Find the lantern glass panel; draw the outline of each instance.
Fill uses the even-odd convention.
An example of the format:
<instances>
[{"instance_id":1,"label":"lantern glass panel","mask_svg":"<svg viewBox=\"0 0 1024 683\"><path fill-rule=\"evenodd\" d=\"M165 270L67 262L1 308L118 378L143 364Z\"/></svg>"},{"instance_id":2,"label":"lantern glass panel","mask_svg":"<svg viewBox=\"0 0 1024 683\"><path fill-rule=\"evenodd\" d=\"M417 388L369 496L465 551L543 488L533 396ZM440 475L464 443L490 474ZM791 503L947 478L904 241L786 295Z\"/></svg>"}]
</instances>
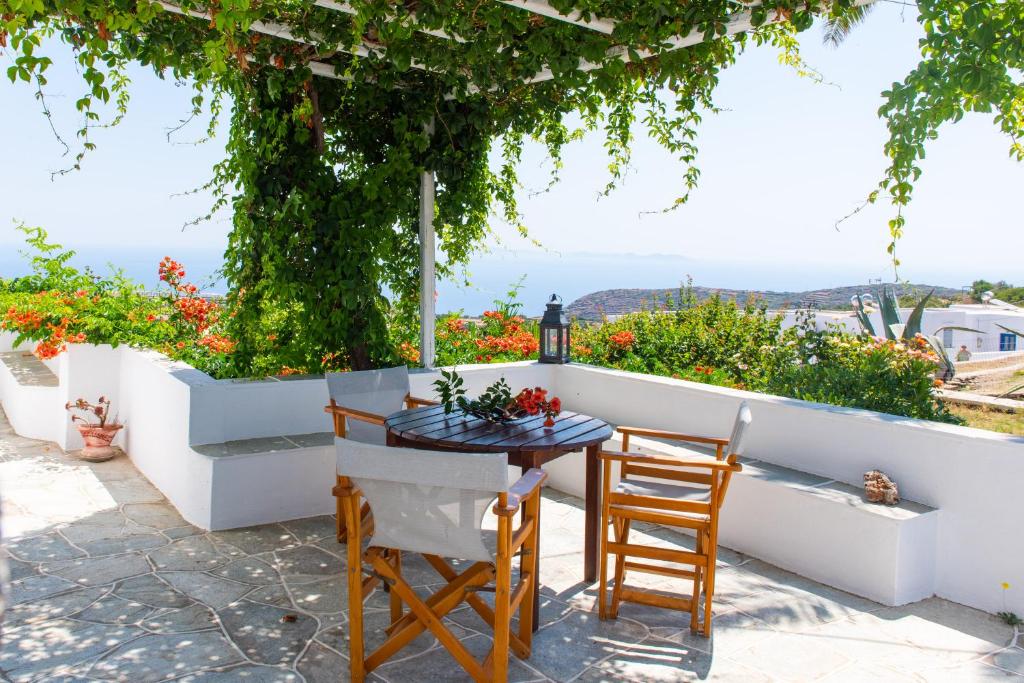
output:
<instances>
[{"instance_id":1,"label":"lantern glass panel","mask_svg":"<svg viewBox=\"0 0 1024 683\"><path fill-rule=\"evenodd\" d=\"M546 343L543 351L545 355L558 355L560 351L559 344L559 339L560 335L558 329L550 328L546 330Z\"/></svg>"}]
</instances>

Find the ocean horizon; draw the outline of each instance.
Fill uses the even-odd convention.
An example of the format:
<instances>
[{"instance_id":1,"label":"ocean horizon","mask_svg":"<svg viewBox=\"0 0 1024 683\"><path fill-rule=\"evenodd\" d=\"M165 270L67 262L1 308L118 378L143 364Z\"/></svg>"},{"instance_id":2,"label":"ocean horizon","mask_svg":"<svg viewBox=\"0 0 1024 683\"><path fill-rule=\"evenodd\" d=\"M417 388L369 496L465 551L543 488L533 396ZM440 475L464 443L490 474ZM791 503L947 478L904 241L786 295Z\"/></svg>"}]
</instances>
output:
<instances>
[{"instance_id":1,"label":"ocean horizon","mask_svg":"<svg viewBox=\"0 0 1024 683\"><path fill-rule=\"evenodd\" d=\"M892 281L892 269L870 270L853 266L790 264L729 263L670 255L558 253L539 250L531 251L495 251L475 256L467 268L469 284L447 280L438 283L438 312L460 311L474 316L491 307L519 282L519 299L526 315L540 315L550 294L558 294L567 305L585 294L606 289L673 288L685 284L691 277L694 285L709 287L781 291L801 291L862 284L879 279ZM76 249L71 264L105 274L112 267L119 268L130 278L150 290L160 287L156 266L166 254L185 265L188 280L200 284L205 292L220 294L228 290L225 282L217 276L224 262L220 248L179 248L170 252L154 247L117 247L87 246ZM908 268L900 275L911 282L959 288L978 278L999 279L985 272L972 276L935 270L912 271ZM0 278L26 275L31 269L20 245L0 244Z\"/></svg>"}]
</instances>

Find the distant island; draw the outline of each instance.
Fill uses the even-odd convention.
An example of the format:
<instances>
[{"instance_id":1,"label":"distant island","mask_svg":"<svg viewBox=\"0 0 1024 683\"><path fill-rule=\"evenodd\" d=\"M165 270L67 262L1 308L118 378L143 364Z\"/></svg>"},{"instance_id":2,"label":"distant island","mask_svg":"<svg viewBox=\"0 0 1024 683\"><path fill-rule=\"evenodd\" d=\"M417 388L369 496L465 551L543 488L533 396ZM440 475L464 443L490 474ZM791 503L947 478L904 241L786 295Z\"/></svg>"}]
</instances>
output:
<instances>
[{"instance_id":1,"label":"distant island","mask_svg":"<svg viewBox=\"0 0 1024 683\"><path fill-rule=\"evenodd\" d=\"M876 291L879 286L867 284L797 292L785 292L750 290L740 290L691 286L690 291L697 300L702 300L715 296L744 303L752 297L771 309L798 308L851 309L850 298L856 294ZM598 320L604 315L619 315L662 306L669 300L678 302L681 289L677 287L670 289L613 289L597 291L580 297L565 307L570 316L583 320ZM891 285L899 296L920 297L934 288L934 305L943 305L942 301L960 297L962 293L961 289L920 284Z\"/></svg>"}]
</instances>

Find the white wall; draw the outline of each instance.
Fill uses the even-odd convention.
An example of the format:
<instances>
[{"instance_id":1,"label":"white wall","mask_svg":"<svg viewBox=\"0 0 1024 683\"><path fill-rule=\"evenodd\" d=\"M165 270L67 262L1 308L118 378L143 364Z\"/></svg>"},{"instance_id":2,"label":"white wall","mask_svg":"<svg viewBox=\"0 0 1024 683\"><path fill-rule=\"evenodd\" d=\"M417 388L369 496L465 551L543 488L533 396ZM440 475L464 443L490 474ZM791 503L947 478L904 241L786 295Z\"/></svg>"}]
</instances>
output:
<instances>
[{"instance_id":1,"label":"white wall","mask_svg":"<svg viewBox=\"0 0 1024 683\"><path fill-rule=\"evenodd\" d=\"M1024 546L1019 499L1024 486L1024 438L686 382L579 365L555 366L524 363L459 368L473 394L504 374L513 388L543 385L561 398L568 409L595 415L611 422L705 434L727 435L739 402L747 399L754 415L747 454L758 459L857 485L866 470L880 468L896 478L904 497L940 509L935 584L940 596L990 611L1009 609L1024 614ZM325 382L318 379L272 382L221 382L154 352L123 348L74 348L60 361L61 392L47 402L33 398L27 387L14 386L0 370L0 399L20 434L59 441L59 434L53 437L22 432L23 410L31 409L38 425L59 425L67 440L67 417L63 409L64 395L111 396L124 423L124 447L135 464L179 509L188 521L208 529L329 512L333 459L330 448L289 450L274 454L210 459L189 446L217 441L328 430ZM548 465L552 486L571 492L582 493L583 457L572 453ZM415 373L411 380L413 394L430 397L437 373ZM1016 588L1004 596L999 584L1005 581ZM838 536L855 532L834 530Z\"/></svg>"},{"instance_id":2,"label":"white wall","mask_svg":"<svg viewBox=\"0 0 1024 683\"><path fill-rule=\"evenodd\" d=\"M711 386L579 365L559 367L555 391L570 408L615 422L692 433L727 436L740 401L748 400L753 416L746 453L755 458L859 486L865 471L878 468L893 476L905 498L940 509L939 548L936 563L936 585L939 596L992 612L1008 609L1024 613L1024 538L1018 501L1024 489L1024 438L996 433ZM1005 597L1000 584L1005 581L1022 588ZM552 476L552 484L559 488L559 480Z\"/></svg>"}]
</instances>

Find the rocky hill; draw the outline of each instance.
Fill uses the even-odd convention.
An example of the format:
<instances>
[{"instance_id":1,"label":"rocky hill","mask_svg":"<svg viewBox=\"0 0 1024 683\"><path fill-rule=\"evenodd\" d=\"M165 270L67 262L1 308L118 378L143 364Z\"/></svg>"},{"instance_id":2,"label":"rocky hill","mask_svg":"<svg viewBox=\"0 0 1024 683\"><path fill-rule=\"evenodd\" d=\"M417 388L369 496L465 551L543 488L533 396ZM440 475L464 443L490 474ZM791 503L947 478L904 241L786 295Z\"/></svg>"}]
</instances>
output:
<instances>
[{"instance_id":1,"label":"rocky hill","mask_svg":"<svg viewBox=\"0 0 1024 683\"><path fill-rule=\"evenodd\" d=\"M786 292L724 289L693 286L690 290L699 301L715 295L743 303L752 297L772 309L811 307L826 309L850 309L850 298L857 293L874 292L879 288L875 285L857 285L797 292ZM618 315L664 305L669 299L677 302L680 298L680 288L668 289L613 289L594 292L583 296L568 305L566 309L570 315L585 320L599 319L603 315ZM896 294L921 296L934 288L936 297L951 298L960 295L960 289L919 284L895 285Z\"/></svg>"}]
</instances>

